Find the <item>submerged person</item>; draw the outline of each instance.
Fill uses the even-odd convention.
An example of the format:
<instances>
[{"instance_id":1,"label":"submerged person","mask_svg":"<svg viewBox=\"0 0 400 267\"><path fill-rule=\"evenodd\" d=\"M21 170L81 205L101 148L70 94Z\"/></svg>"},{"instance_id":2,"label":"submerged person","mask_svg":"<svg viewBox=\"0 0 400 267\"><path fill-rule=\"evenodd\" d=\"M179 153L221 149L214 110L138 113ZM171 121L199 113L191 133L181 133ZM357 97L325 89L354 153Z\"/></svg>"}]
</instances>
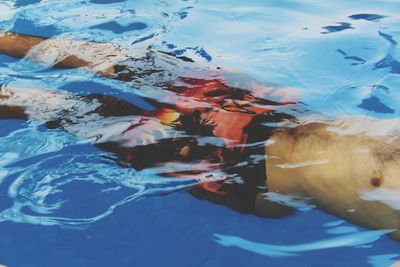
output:
<instances>
[{"instance_id":1,"label":"submerged person","mask_svg":"<svg viewBox=\"0 0 400 267\"><path fill-rule=\"evenodd\" d=\"M64 92L35 89L20 89L3 86L0 93L0 117L15 117L42 121L48 128L59 128L83 138L91 139L98 147L115 153L122 164L128 164L137 169L155 166L162 164L165 176L195 179L201 184L189 190L193 195L226 205L238 211L268 217L288 215L293 211L272 197L274 193L310 197L317 206L335 215L368 228L388 230L393 238L400 239L400 178L397 172L400 166L399 121L395 120L360 117L331 118L310 113L305 106L290 98L287 93L267 92L270 96L276 93L280 96L268 101L266 93L269 89L253 84L247 89L231 85L216 71L197 72L189 58L182 58L149 49L132 52L111 45L57 38L52 39L8 33L0 35L0 52L15 57L23 57L56 67L72 68L83 67L103 76L128 82L133 85L149 89L134 103L102 94L77 95ZM191 163L190 169L183 163Z\"/></svg>"}]
</instances>

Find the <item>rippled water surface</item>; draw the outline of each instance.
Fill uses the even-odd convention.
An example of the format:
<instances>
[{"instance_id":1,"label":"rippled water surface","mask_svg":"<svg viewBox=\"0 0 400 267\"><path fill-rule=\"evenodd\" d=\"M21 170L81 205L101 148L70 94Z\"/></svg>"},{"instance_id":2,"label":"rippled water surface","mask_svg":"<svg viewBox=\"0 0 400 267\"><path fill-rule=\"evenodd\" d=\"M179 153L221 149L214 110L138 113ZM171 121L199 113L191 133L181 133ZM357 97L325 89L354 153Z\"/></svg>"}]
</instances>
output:
<instances>
[{"instance_id":1,"label":"rippled water surface","mask_svg":"<svg viewBox=\"0 0 400 267\"><path fill-rule=\"evenodd\" d=\"M48 129L37 121L2 119L0 125L0 263L12 266L388 266L400 259L399 243L388 238L385 230L368 230L325 213L306 201L287 199L298 211L296 215L279 219L269 219L239 213L226 207L195 198L184 190L198 183L198 179L163 178L163 166L135 169L117 163L113 155L92 145L91 141L54 129ZM242 80L253 79L260 83L275 84L297 89L299 99L311 110L332 116L363 115L380 118L399 118L397 105L400 100L400 54L398 44L400 40L399 1L323 1L277 0L265 1L224 0L220 1L200 0L165 1L157 0L70 0L66 1L44 0L0 0L0 30L25 34L113 43L125 49L138 50L148 47L194 60L201 71L222 67L226 72L245 73ZM140 99L154 92L144 80L126 82L105 78L83 69L51 69L57 58L48 58L41 64L0 54L0 83L12 87L29 87L62 90L83 95L98 93L116 96L146 107ZM197 168L192 162L173 166L178 171ZM171 63L169 67L172 77L184 69ZM224 179L224 174L211 168L215 179Z\"/></svg>"}]
</instances>

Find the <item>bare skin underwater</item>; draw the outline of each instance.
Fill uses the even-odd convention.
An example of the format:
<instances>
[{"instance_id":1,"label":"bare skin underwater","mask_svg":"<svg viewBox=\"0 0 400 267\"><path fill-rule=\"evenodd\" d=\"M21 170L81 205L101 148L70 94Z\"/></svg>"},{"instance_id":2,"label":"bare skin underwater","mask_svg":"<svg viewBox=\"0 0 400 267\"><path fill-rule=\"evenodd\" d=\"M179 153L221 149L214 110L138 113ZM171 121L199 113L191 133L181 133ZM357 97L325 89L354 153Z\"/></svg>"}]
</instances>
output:
<instances>
[{"instance_id":1,"label":"bare skin underwater","mask_svg":"<svg viewBox=\"0 0 400 267\"><path fill-rule=\"evenodd\" d=\"M244 186L244 191L249 190L253 196L247 205L251 207L251 213L263 215L281 210L279 206L274 206L274 200L268 199L268 192L308 197L320 208L336 216L370 229L390 230L390 238L400 240L400 145L399 141L400 119L378 119L366 117L354 117L333 118L307 113L300 117L280 116L279 126L264 132L256 128L250 129L255 119L268 114L275 109L291 103L264 102L247 91L227 86L224 82L197 79L178 79L190 87L192 93L201 87L201 94L193 96L177 85L168 85L166 91L177 93L172 96L187 96L193 102L187 103L178 98L171 104L154 104L157 108L151 111L137 110L128 103L115 101L110 104L102 96L82 97L62 92L33 89L4 87L0 93L0 118L17 117L41 121L51 128L61 128L82 138L102 137L94 142L100 147L122 155L128 161L135 156L131 149L128 154L126 148L133 149L139 144L135 140L139 139L149 145L134 153L146 155L156 144L152 142L149 127L163 129L166 133L171 128L191 132L194 126L186 123L188 117L191 122L196 121L210 131L202 134L232 140L222 146L199 147L191 140L167 136L169 147L163 149L176 151L174 155L165 153L165 162L169 156L178 161L199 157L211 165L227 161L230 156L239 154L238 149L251 142L242 138L258 135L252 142L264 140L262 153L265 157L262 170L257 170L267 191L257 190ZM23 57L55 67L70 68L82 67L108 78L127 80L144 74L142 67L130 71L122 66L128 58L139 58L145 51L131 52L112 45L56 38L52 39L9 33L0 34L0 53L19 58ZM229 197L223 189L223 181L204 185L212 201L234 207L233 202L226 203L222 200ZM112 112L111 105L124 105L133 112ZM168 61L172 56L157 51L153 57ZM237 126L237 134L228 126L227 119ZM73 113L65 114L65 108L79 106ZM60 121L60 115L70 119L73 123ZM138 120L130 115L140 115L143 121ZM140 163L132 159L132 164L135 168ZM152 71L145 74L150 76L157 72ZM170 176L180 176L171 171ZM90 113L91 118L82 119ZM191 105L200 106L192 110ZM240 202L240 196L234 200ZM143 62L133 61L139 65ZM147 131L137 131L141 128Z\"/></svg>"}]
</instances>

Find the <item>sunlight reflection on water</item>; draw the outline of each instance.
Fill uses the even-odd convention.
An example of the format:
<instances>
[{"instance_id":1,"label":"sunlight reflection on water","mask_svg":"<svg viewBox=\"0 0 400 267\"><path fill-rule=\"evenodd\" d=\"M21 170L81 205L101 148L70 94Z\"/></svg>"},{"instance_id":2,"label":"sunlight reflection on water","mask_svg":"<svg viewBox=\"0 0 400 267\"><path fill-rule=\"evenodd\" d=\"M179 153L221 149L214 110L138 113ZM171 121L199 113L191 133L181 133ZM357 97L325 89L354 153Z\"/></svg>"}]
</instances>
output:
<instances>
[{"instance_id":1,"label":"sunlight reflection on water","mask_svg":"<svg viewBox=\"0 0 400 267\"><path fill-rule=\"evenodd\" d=\"M213 1L112 1L108 5L100 1L59 1L43 0L20 6L10 1L0 1L0 29L31 34L113 43L127 49L151 46L157 49L192 58L201 65L224 66L250 75L262 81L298 88L302 99L310 109L334 116L345 115L368 115L374 117L398 118L400 59L398 43L400 26L398 13L399 5L394 1L367 1L362 3L343 1L332 3L313 1L221 1L217 3ZM155 168L137 171L119 166L107 159L109 155L82 143L74 137L58 131L48 131L33 123L28 123L0 138L0 189L7 192L2 198L0 220L46 225L87 226L111 214L117 207L141 198L172 193L192 186L197 181L160 178L161 170ZM128 99L144 94L142 89L120 81L106 80L82 70L54 70L22 60L16 61L2 56L0 64L0 84L25 87L30 86L51 89L63 88L73 93L105 92ZM316 241L295 245L276 245L251 241L238 236L215 234L215 241L223 246L234 247L271 257L285 256L323 249L346 247L373 246L387 231L346 232L351 228L334 228L330 233L339 235ZM376 266L393 263L399 254L369 256L369 263Z\"/></svg>"}]
</instances>

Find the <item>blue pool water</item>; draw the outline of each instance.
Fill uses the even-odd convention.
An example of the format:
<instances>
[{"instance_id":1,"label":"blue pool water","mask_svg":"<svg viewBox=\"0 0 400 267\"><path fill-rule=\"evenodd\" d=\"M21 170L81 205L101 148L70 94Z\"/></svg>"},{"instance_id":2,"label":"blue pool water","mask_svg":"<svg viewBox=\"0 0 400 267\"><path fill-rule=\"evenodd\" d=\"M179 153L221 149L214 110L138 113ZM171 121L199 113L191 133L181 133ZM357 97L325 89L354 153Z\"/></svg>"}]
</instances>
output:
<instances>
[{"instance_id":1,"label":"blue pool water","mask_svg":"<svg viewBox=\"0 0 400 267\"><path fill-rule=\"evenodd\" d=\"M371 231L341 220L310 205L301 205L296 216L279 219L267 219L238 213L225 207L192 197L183 190L190 185L190 181L161 179L151 170L137 171L119 166L101 150L60 130L49 130L36 122L5 119L0 121L0 264L16 266L389 266L400 258L399 243L388 238L383 231ZM148 46L194 59L199 65L220 66L247 74L260 81L296 88L303 102L312 110L335 116L348 115L365 115L382 118L399 118L400 111L397 106L400 99L400 54L398 44L400 37L399 2L394 0L360 1L242 0L170 0L66 0L0 0L0 30L48 37L61 36L75 39L114 43L124 47ZM8 86L59 89L82 94L93 92L111 94L138 104L141 100L137 93L140 89L118 81L106 79L80 69L54 69L0 54L0 83Z\"/></svg>"}]
</instances>

